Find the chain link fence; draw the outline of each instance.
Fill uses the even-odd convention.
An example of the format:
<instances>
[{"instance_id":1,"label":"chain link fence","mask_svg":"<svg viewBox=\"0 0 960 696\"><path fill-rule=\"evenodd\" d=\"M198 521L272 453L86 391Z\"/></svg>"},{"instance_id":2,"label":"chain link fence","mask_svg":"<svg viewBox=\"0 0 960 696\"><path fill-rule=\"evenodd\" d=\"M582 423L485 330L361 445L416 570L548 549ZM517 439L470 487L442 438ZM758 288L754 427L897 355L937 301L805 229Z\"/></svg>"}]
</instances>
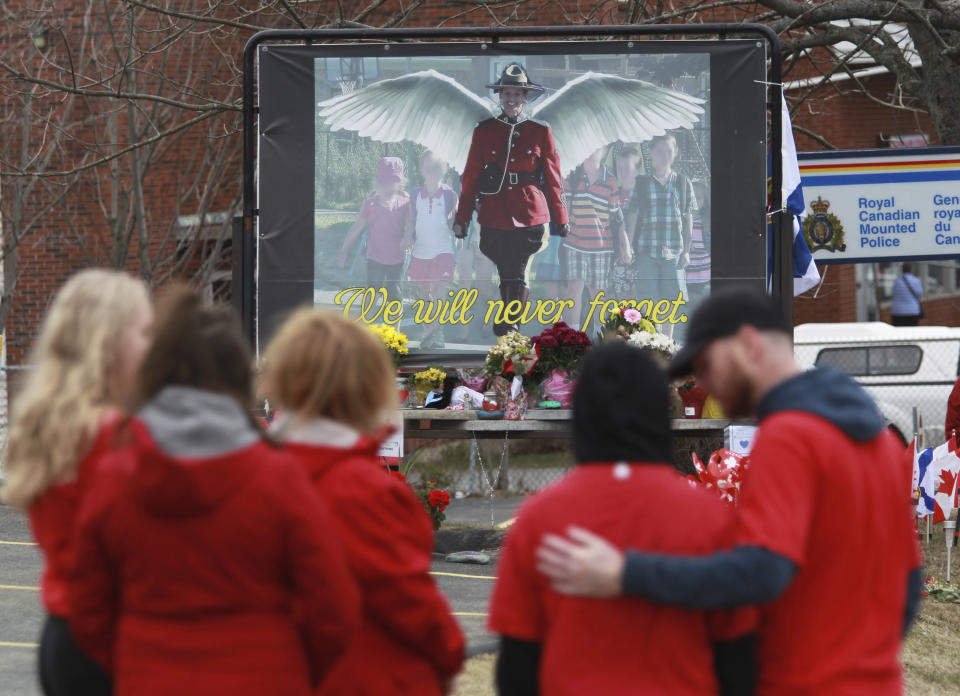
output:
<instances>
[{"instance_id":1,"label":"chain link fence","mask_svg":"<svg viewBox=\"0 0 960 696\"><path fill-rule=\"evenodd\" d=\"M417 485L433 479L437 485L461 496L522 495L539 490L558 480L572 468L574 463L570 438L547 438L527 439L511 438L508 431L502 438L482 439L471 437L452 439L428 439L407 438L405 445L405 456L403 466L412 484Z\"/></svg>"}]
</instances>

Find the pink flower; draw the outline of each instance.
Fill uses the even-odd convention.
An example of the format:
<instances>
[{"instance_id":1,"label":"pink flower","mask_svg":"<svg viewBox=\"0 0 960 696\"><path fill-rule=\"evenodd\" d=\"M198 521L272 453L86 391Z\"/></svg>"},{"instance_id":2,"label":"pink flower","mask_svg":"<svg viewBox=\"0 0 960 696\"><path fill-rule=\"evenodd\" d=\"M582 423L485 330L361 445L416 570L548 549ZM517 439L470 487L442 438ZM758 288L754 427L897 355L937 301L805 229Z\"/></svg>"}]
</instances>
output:
<instances>
[{"instance_id":1,"label":"pink flower","mask_svg":"<svg viewBox=\"0 0 960 696\"><path fill-rule=\"evenodd\" d=\"M632 324L637 324L642 318L641 313L637 310L633 308L626 308L623 313L624 319Z\"/></svg>"}]
</instances>

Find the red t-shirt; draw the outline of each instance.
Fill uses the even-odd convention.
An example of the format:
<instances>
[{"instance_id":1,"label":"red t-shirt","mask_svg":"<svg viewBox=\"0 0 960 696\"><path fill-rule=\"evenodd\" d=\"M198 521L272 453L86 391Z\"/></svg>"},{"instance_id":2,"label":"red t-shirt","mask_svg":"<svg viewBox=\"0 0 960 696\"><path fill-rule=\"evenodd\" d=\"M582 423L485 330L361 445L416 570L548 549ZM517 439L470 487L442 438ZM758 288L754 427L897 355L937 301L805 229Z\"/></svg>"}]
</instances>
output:
<instances>
[{"instance_id":1,"label":"red t-shirt","mask_svg":"<svg viewBox=\"0 0 960 696\"><path fill-rule=\"evenodd\" d=\"M592 600L556 594L536 568L535 551L545 533L562 534L573 523L603 536L619 547L671 554L706 554L723 547L734 531L733 514L711 493L693 488L674 470L658 464L592 464L579 466L557 484L531 498L522 508L506 539L490 609L489 629L499 634L543 644L540 672L541 692L553 696L595 694L607 696L649 694L677 696L717 694L718 687L713 666L712 641L744 634L753 629L752 612L701 612L652 604L640 599Z\"/></svg>"},{"instance_id":2,"label":"red t-shirt","mask_svg":"<svg viewBox=\"0 0 960 696\"><path fill-rule=\"evenodd\" d=\"M358 217L367 224L367 240L366 255L368 259L386 265L403 264L405 251L402 243L406 227L410 218L410 200L406 193L400 192L388 206L374 193L364 203Z\"/></svg>"},{"instance_id":3,"label":"red t-shirt","mask_svg":"<svg viewBox=\"0 0 960 696\"><path fill-rule=\"evenodd\" d=\"M781 412L764 419L751 454L751 466L743 481L739 512L738 544L760 546L792 559L799 569L782 597L761 608L758 635L759 694L819 696L890 695L903 693L899 658L909 572L921 565L909 500L910 472L902 466L903 446L886 430L869 442L855 442L826 420L804 412Z\"/></svg>"}]
</instances>

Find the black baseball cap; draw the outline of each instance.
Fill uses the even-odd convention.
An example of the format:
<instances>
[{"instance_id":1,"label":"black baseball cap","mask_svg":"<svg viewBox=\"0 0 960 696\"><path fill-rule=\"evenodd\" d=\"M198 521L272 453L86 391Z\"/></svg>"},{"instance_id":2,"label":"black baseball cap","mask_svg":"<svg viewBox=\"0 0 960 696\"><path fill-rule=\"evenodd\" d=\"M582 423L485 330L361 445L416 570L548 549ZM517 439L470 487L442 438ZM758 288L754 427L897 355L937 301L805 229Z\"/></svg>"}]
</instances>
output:
<instances>
[{"instance_id":1,"label":"black baseball cap","mask_svg":"<svg viewBox=\"0 0 960 696\"><path fill-rule=\"evenodd\" d=\"M729 289L714 292L695 310L690 320L685 346L673 357L668 367L668 373L673 378L685 376L693 372L693 363L712 341L733 335L743 326L749 325L761 330L776 330L792 335L792 327L787 321L777 301L769 295L755 290Z\"/></svg>"}]
</instances>

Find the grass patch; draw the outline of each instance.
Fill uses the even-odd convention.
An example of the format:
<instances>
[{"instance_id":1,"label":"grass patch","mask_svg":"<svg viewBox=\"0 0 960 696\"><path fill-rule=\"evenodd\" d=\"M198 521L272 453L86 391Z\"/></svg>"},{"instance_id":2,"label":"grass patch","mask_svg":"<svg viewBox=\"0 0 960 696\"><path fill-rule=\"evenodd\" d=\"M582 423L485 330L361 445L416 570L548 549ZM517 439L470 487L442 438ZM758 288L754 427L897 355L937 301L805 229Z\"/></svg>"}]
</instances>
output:
<instances>
[{"instance_id":1,"label":"grass patch","mask_svg":"<svg viewBox=\"0 0 960 696\"><path fill-rule=\"evenodd\" d=\"M327 210L323 211L319 211L314 214L315 229L320 229L334 226L339 223L347 223L351 224L356 221L358 215L358 211L354 210L336 211Z\"/></svg>"},{"instance_id":2,"label":"grass patch","mask_svg":"<svg viewBox=\"0 0 960 696\"><path fill-rule=\"evenodd\" d=\"M908 696L960 695L960 604L939 601L931 596L924 599L919 617L903 647L902 657ZM923 545L925 565L924 576L943 583L946 577L946 551L942 527L938 525L933 528L931 543ZM952 580L955 584L960 578L960 559L954 558ZM954 547L953 556L960 556L960 548Z\"/></svg>"},{"instance_id":3,"label":"grass patch","mask_svg":"<svg viewBox=\"0 0 960 696\"><path fill-rule=\"evenodd\" d=\"M468 660L463 671L459 677L452 696L491 696L495 693L494 682L494 675L495 655L489 654L478 656Z\"/></svg>"}]
</instances>

